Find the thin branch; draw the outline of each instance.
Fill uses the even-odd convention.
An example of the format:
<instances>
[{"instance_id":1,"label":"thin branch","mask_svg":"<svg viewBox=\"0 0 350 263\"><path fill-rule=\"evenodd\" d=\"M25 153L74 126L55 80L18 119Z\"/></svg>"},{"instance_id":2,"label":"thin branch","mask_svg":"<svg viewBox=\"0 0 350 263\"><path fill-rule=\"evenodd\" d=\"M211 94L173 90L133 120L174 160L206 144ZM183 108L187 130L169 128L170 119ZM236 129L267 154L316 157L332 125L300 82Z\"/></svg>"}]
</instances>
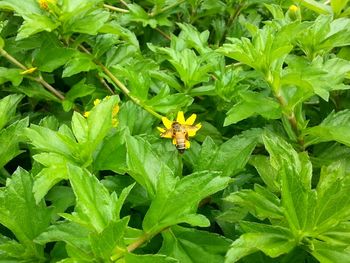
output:
<instances>
[{"instance_id":1,"label":"thin branch","mask_svg":"<svg viewBox=\"0 0 350 263\"><path fill-rule=\"evenodd\" d=\"M136 104L138 105L154 116L159 119L162 119L163 116L154 111L152 108L147 105L143 104L139 99L135 97L131 94L129 89L114 75L113 74L106 66L99 61L95 59L94 62L98 65L99 65L106 75L110 78L112 82L116 84L123 93ZM83 45L79 45L79 48L86 53L91 55L91 54Z\"/></svg>"},{"instance_id":2,"label":"thin branch","mask_svg":"<svg viewBox=\"0 0 350 263\"><path fill-rule=\"evenodd\" d=\"M115 94L115 92L113 90L103 78L98 76L99 79L101 83L111 94Z\"/></svg>"},{"instance_id":3,"label":"thin branch","mask_svg":"<svg viewBox=\"0 0 350 263\"><path fill-rule=\"evenodd\" d=\"M39 83L43 86L58 98L61 100L64 100L65 98L61 93L48 83L40 76L41 77L26 77L33 80ZM0 55L1 55L7 59L9 61L18 67L24 70L28 70L28 68L21 63L16 59L9 54L3 49L0 49Z\"/></svg>"},{"instance_id":4,"label":"thin branch","mask_svg":"<svg viewBox=\"0 0 350 263\"><path fill-rule=\"evenodd\" d=\"M120 8L112 6L113 5L104 4L103 6L108 9L119 12L124 13L128 13L131 11L124 9Z\"/></svg>"},{"instance_id":5,"label":"thin branch","mask_svg":"<svg viewBox=\"0 0 350 263\"><path fill-rule=\"evenodd\" d=\"M155 28L156 31L160 33L163 37L170 41L171 39L171 37L164 32L158 28Z\"/></svg>"},{"instance_id":6,"label":"thin branch","mask_svg":"<svg viewBox=\"0 0 350 263\"><path fill-rule=\"evenodd\" d=\"M174 8L175 7L183 3L184 2L186 1L184 0L179 0L179 1L174 3L174 4L167 6L160 10L161 11L155 12L153 14L153 12L148 15L152 17L153 17L159 14L167 11Z\"/></svg>"}]
</instances>

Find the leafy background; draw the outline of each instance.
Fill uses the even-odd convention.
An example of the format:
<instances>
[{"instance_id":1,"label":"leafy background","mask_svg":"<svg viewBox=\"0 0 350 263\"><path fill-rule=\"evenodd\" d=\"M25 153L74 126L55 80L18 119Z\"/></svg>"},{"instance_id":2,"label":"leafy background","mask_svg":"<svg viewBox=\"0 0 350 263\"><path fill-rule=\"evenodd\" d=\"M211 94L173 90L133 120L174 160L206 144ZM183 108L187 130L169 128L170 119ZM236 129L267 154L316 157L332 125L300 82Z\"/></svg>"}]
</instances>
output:
<instances>
[{"instance_id":1,"label":"leafy background","mask_svg":"<svg viewBox=\"0 0 350 263\"><path fill-rule=\"evenodd\" d=\"M0 262L185 262L317 262L350 262L350 169L349 165L350 139L349 81L350 77L350 6L347 0L315 1L257 0L189 0L102 1L68 0L0 0L0 184ZM161 139L156 129L163 115L173 120L179 110L185 111L187 116L195 112L203 126L184 155L180 155L170 141Z\"/></svg>"}]
</instances>

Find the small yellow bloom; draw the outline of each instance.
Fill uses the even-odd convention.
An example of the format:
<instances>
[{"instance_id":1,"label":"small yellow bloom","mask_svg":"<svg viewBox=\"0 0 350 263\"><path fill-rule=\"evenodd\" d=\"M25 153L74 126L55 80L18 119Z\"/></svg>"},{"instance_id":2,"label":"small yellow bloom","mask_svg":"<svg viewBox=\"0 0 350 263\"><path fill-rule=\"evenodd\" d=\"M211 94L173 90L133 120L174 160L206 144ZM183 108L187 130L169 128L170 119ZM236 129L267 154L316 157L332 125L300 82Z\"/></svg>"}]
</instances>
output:
<instances>
[{"instance_id":1,"label":"small yellow bloom","mask_svg":"<svg viewBox=\"0 0 350 263\"><path fill-rule=\"evenodd\" d=\"M86 119L90 114L90 111L86 111L86 113L85 111L83 115Z\"/></svg>"},{"instance_id":2,"label":"small yellow bloom","mask_svg":"<svg viewBox=\"0 0 350 263\"><path fill-rule=\"evenodd\" d=\"M23 75L30 74L34 72L34 70L35 72L37 68L35 67L31 67L33 68L30 68L21 72L20 74Z\"/></svg>"},{"instance_id":3,"label":"small yellow bloom","mask_svg":"<svg viewBox=\"0 0 350 263\"><path fill-rule=\"evenodd\" d=\"M289 11L292 12L297 12L299 10L298 6L294 5L292 5L289 7Z\"/></svg>"},{"instance_id":4,"label":"small yellow bloom","mask_svg":"<svg viewBox=\"0 0 350 263\"><path fill-rule=\"evenodd\" d=\"M196 118L196 114L192 114L188 119L185 119L183 111L179 111L177 115L176 121L172 121L165 117L162 117L162 121L165 127L166 128L158 127L156 128L161 132L160 136L164 138L171 138L173 143L182 154L186 148L187 150L190 146L189 137L195 136L197 131L202 127L200 123L194 125Z\"/></svg>"},{"instance_id":5,"label":"small yellow bloom","mask_svg":"<svg viewBox=\"0 0 350 263\"><path fill-rule=\"evenodd\" d=\"M99 104L100 104L101 100L99 99L95 99L93 103L95 107L96 106Z\"/></svg>"},{"instance_id":6,"label":"small yellow bloom","mask_svg":"<svg viewBox=\"0 0 350 263\"><path fill-rule=\"evenodd\" d=\"M115 117L118 113L120 109L118 104L114 106L112 112L112 116Z\"/></svg>"},{"instance_id":7,"label":"small yellow bloom","mask_svg":"<svg viewBox=\"0 0 350 263\"><path fill-rule=\"evenodd\" d=\"M56 0L38 0L39 5L41 9L43 9L48 10L49 6L49 3L52 4L56 3Z\"/></svg>"}]
</instances>

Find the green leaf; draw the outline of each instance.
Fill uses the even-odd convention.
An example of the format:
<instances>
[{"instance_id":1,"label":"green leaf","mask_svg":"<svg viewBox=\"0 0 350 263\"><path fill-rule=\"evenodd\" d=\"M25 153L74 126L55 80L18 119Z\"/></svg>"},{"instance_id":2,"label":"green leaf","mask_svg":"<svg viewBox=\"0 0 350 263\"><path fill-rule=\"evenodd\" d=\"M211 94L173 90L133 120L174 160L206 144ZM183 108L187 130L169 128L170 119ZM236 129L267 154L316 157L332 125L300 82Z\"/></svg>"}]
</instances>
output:
<instances>
[{"instance_id":1,"label":"green leaf","mask_svg":"<svg viewBox=\"0 0 350 263\"><path fill-rule=\"evenodd\" d=\"M134 135L150 133L153 128L152 126L154 122L154 117L146 111L140 107L129 101L122 104L120 109L120 113L118 114L119 124L119 128L127 128L130 132L130 134Z\"/></svg>"},{"instance_id":2,"label":"green leaf","mask_svg":"<svg viewBox=\"0 0 350 263\"><path fill-rule=\"evenodd\" d=\"M328 243L323 242L316 240L312 240L312 245L313 249L311 250L311 254L317 259L321 262L327 263L340 262L345 262L349 261L350 254L350 250L347 248L336 246L329 245Z\"/></svg>"},{"instance_id":3,"label":"green leaf","mask_svg":"<svg viewBox=\"0 0 350 263\"><path fill-rule=\"evenodd\" d=\"M104 141L103 147L97 153L93 163L94 169L98 171L103 170L110 170L120 174L125 174L128 170L126 157L127 149L126 151L125 139L128 134L129 136L128 130L123 129L123 130L117 132L111 136L107 137Z\"/></svg>"},{"instance_id":4,"label":"green leaf","mask_svg":"<svg viewBox=\"0 0 350 263\"><path fill-rule=\"evenodd\" d=\"M242 235L235 241L233 243L227 253L225 263L236 262L247 255L254 253L260 250L270 257L277 257L281 255L289 252L296 246L296 242L293 237L290 231L286 228L278 226L274 226L262 224L253 223L249 222L243 222L242 227L250 232Z\"/></svg>"},{"instance_id":5,"label":"green leaf","mask_svg":"<svg viewBox=\"0 0 350 263\"><path fill-rule=\"evenodd\" d=\"M316 1L314 0L301 0L300 3L307 8L319 14L330 14L332 13L332 9L327 5Z\"/></svg>"},{"instance_id":6,"label":"green leaf","mask_svg":"<svg viewBox=\"0 0 350 263\"><path fill-rule=\"evenodd\" d=\"M23 71L22 69L8 68L0 67L0 85L9 81L15 86L19 86L21 83L23 79L23 75L19 74Z\"/></svg>"},{"instance_id":7,"label":"green leaf","mask_svg":"<svg viewBox=\"0 0 350 263\"><path fill-rule=\"evenodd\" d=\"M65 78L72 76L81 72L86 72L97 68L97 66L93 61L93 57L88 54L80 53L76 53L65 65L65 67L62 73L62 77Z\"/></svg>"},{"instance_id":8,"label":"green leaf","mask_svg":"<svg viewBox=\"0 0 350 263\"><path fill-rule=\"evenodd\" d=\"M170 112L175 112L187 107L191 105L194 99L190 96L182 93L170 94L169 88L164 88L155 96L151 99L146 102L146 105L152 107L152 109L158 112L166 114Z\"/></svg>"},{"instance_id":9,"label":"green leaf","mask_svg":"<svg viewBox=\"0 0 350 263\"><path fill-rule=\"evenodd\" d=\"M35 55L34 65L37 66L40 71L47 72L51 72L67 63L70 59L76 52L75 50L67 48L62 47L60 42L54 37L50 34L46 34L42 36L44 37L43 41L38 53Z\"/></svg>"},{"instance_id":10,"label":"green leaf","mask_svg":"<svg viewBox=\"0 0 350 263\"><path fill-rule=\"evenodd\" d=\"M306 129L304 133L305 135L305 143L307 146L320 143L321 142L332 141L336 141L346 145L350 147L350 136L348 132L349 128L350 128L349 124L350 118L350 110L344 110L337 113L333 112L324 119L320 125L316 126Z\"/></svg>"},{"instance_id":11,"label":"green leaf","mask_svg":"<svg viewBox=\"0 0 350 263\"><path fill-rule=\"evenodd\" d=\"M64 156L70 160L74 162L79 161L80 157L80 150L77 143L70 137L60 132L57 132L47 128L32 124L29 129L28 127L25 132L26 136L30 139L32 144L38 149L45 152L50 152L59 154Z\"/></svg>"},{"instance_id":12,"label":"green leaf","mask_svg":"<svg viewBox=\"0 0 350 263\"><path fill-rule=\"evenodd\" d=\"M87 259L90 255L91 260L92 253L89 241L87 238L91 232L87 228L76 223L63 221L51 226L47 228L47 230L34 239L36 243L44 245L50 242L60 241L64 242L72 248L75 248L79 255L86 255Z\"/></svg>"},{"instance_id":13,"label":"green leaf","mask_svg":"<svg viewBox=\"0 0 350 263\"><path fill-rule=\"evenodd\" d=\"M315 192L311 191L311 187L312 167L307 155L304 153L298 155L291 145L282 139L271 134L266 134L262 137L267 150L270 154L271 165L280 173L281 179L282 204L285 209L285 214L291 229L295 233L301 229L309 228L309 221L313 218L308 218L310 206L314 209L315 203ZM309 214L313 214L311 210Z\"/></svg>"},{"instance_id":14,"label":"green leaf","mask_svg":"<svg viewBox=\"0 0 350 263\"><path fill-rule=\"evenodd\" d=\"M94 175L90 174L87 170L68 164L67 166L68 174L76 199L76 213L72 216L79 222L86 222L91 228L96 230L99 234L111 221L116 221L119 214L116 207L117 197L115 193L110 195L108 191L99 181Z\"/></svg>"},{"instance_id":15,"label":"green leaf","mask_svg":"<svg viewBox=\"0 0 350 263\"><path fill-rule=\"evenodd\" d=\"M88 126L86 118L85 118L79 113L75 111L73 114L72 119L71 126L72 124L72 130L74 134L75 137L80 144L82 144L88 141Z\"/></svg>"},{"instance_id":16,"label":"green leaf","mask_svg":"<svg viewBox=\"0 0 350 263\"><path fill-rule=\"evenodd\" d=\"M96 258L104 261L102 262L110 262L111 257L115 255L116 252L121 252L126 250L126 247L124 243L124 234L128 224L129 218L124 218L115 222L111 222L101 233L92 233L89 237L92 250Z\"/></svg>"},{"instance_id":17,"label":"green leaf","mask_svg":"<svg viewBox=\"0 0 350 263\"><path fill-rule=\"evenodd\" d=\"M124 259L126 263L179 263L179 261L173 258L162 255L154 254L156 255L140 255L130 254L126 254Z\"/></svg>"},{"instance_id":18,"label":"green leaf","mask_svg":"<svg viewBox=\"0 0 350 263\"><path fill-rule=\"evenodd\" d=\"M254 187L254 191L249 189L238 191L240 192L235 192L225 198L225 200L245 207L249 209L250 213L261 220L265 220L267 218L271 220L275 219L276 220L280 220L284 219L283 208L282 210L281 203L279 198L261 186L256 184Z\"/></svg>"},{"instance_id":19,"label":"green leaf","mask_svg":"<svg viewBox=\"0 0 350 263\"><path fill-rule=\"evenodd\" d=\"M19 142L25 141L25 139L23 135L24 130L28 125L28 118L24 119L16 122L9 126L7 128L0 131L0 143L1 147L0 152L0 167L2 167L12 159L22 152L19 147Z\"/></svg>"},{"instance_id":20,"label":"green leaf","mask_svg":"<svg viewBox=\"0 0 350 263\"><path fill-rule=\"evenodd\" d=\"M173 178L174 174L166 164L152 151L149 143L143 139L138 137L126 136L127 155L127 159L128 173L140 184L144 187L151 198L154 198L156 194L158 182L161 177L166 177Z\"/></svg>"},{"instance_id":21,"label":"green leaf","mask_svg":"<svg viewBox=\"0 0 350 263\"><path fill-rule=\"evenodd\" d=\"M0 200L1 205L0 212L0 223L9 229L16 236L17 240L25 246L28 256L38 260L43 257L43 247L34 245L33 239L45 230L50 225L51 214L43 202L36 204L34 196L32 192L33 181L31 175L23 169L18 168L11 178L7 180L6 188L1 191Z\"/></svg>"},{"instance_id":22,"label":"green leaf","mask_svg":"<svg viewBox=\"0 0 350 263\"><path fill-rule=\"evenodd\" d=\"M45 166L35 177L34 185L33 186L33 190L36 202L39 203L42 199L53 186L62 180L67 180L68 178L67 164L69 161L63 156L56 153L42 153L33 156L34 160L41 164Z\"/></svg>"},{"instance_id":23,"label":"green leaf","mask_svg":"<svg viewBox=\"0 0 350 263\"><path fill-rule=\"evenodd\" d=\"M272 167L269 161L269 158L265 156L261 155L255 155L250 158L249 163L253 165L257 170L261 178L267 186L270 191L275 192L279 192L280 190L280 177L277 170Z\"/></svg>"},{"instance_id":24,"label":"green leaf","mask_svg":"<svg viewBox=\"0 0 350 263\"><path fill-rule=\"evenodd\" d=\"M330 3L334 13L337 15L339 15L341 12L346 6L348 2L348 0L332 0L331 3Z\"/></svg>"},{"instance_id":25,"label":"green leaf","mask_svg":"<svg viewBox=\"0 0 350 263\"><path fill-rule=\"evenodd\" d=\"M33 14L26 14L24 17L24 21L18 32L16 39L17 40L19 40L30 37L31 35L44 31L50 32L57 28L60 24L56 21L52 21L49 17L45 15Z\"/></svg>"},{"instance_id":26,"label":"green leaf","mask_svg":"<svg viewBox=\"0 0 350 263\"><path fill-rule=\"evenodd\" d=\"M267 97L260 93L254 92L249 92L247 91L243 93L240 93L241 101L236 104L227 112L227 116L224 123L224 126L227 126L248 118L255 115L260 115L267 119L276 119L281 118L281 113L282 115L280 104L271 98Z\"/></svg>"},{"instance_id":27,"label":"green leaf","mask_svg":"<svg viewBox=\"0 0 350 263\"><path fill-rule=\"evenodd\" d=\"M340 161L332 164L332 165L322 168L319 182L317 186L317 195L318 199L315 211L314 224L317 228L317 232L322 232L336 225L342 221L347 221L350 215L349 211L350 203L347 197L347 193L350 186L349 167L345 161Z\"/></svg>"},{"instance_id":28,"label":"green leaf","mask_svg":"<svg viewBox=\"0 0 350 263\"><path fill-rule=\"evenodd\" d=\"M205 171L191 174L181 179L177 178L170 178L163 175L158 183L157 193L143 220L143 228L146 232L155 233L169 226L170 226L185 222L193 225L208 226L209 222L204 220L203 216L199 217L195 213L199 202L206 197L223 189L228 185L230 178L221 176L221 173L215 172Z\"/></svg>"},{"instance_id":29,"label":"green leaf","mask_svg":"<svg viewBox=\"0 0 350 263\"><path fill-rule=\"evenodd\" d=\"M177 259L183 263L202 263L204 258L207 262L216 263L220 263L224 261L225 254L228 249L231 242L230 240L217 234L199 230L177 226L173 226L168 230L162 232L163 239L163 243L159 253L167 255Z\"/></svg>"},{"instance_id":30,"label":"green leaf","mask_svg":"<svg viewBox=\"0 0 350 263\"><path fill-rule=\"evenodd\" d=\"M111 129L113 125L113 110L117 105L119 101L119 96L112 96L101 101L101 103L94 107L91 111L87 119L88 131L88 139L90 149L95 149L101 142Z\"/></svg>"},{"instance_id":31,"label":"green leaf","mask_svg":"<svg viewBox=\"0 0 350 263\"><path fill-rule=\"evenodd\" d=\"M211 143L203 148L199 158L198 162L195 166L195 171L209 170L218 171L222 171L224 176L232 176L243 170L248 160L258 141L260 134L260 130L253 130L244 133L241 135L233 137L218 147L216 147Z\"/></svg>"}]
</instances>

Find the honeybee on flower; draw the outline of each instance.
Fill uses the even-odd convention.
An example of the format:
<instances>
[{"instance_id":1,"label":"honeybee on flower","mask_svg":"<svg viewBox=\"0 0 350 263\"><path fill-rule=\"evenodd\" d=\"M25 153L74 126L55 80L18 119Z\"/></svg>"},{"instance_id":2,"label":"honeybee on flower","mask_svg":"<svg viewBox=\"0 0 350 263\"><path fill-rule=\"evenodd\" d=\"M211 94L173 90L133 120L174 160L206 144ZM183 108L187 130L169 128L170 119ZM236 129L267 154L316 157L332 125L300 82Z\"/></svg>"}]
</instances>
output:
<instances>
[{"instance_id":1,"label":"honeybee on flower","mask_svg":"<svg viewBox=\"0 0 350 263\"><path fill-rule=\"evenodd\" d=\"M192 114L189 118L185 120L183 111L179 111L177 115L176 121L171 121L165 117L162 117L162 121L165 127L166 128L156 127L161 132L160 136L164 138L171 138L173 143L181 154L190 147L190 143L189 138L195 136L196 132L202 127L200 123L194 125L196 118L196 114Z\"/></svg>"}]
</instances>

